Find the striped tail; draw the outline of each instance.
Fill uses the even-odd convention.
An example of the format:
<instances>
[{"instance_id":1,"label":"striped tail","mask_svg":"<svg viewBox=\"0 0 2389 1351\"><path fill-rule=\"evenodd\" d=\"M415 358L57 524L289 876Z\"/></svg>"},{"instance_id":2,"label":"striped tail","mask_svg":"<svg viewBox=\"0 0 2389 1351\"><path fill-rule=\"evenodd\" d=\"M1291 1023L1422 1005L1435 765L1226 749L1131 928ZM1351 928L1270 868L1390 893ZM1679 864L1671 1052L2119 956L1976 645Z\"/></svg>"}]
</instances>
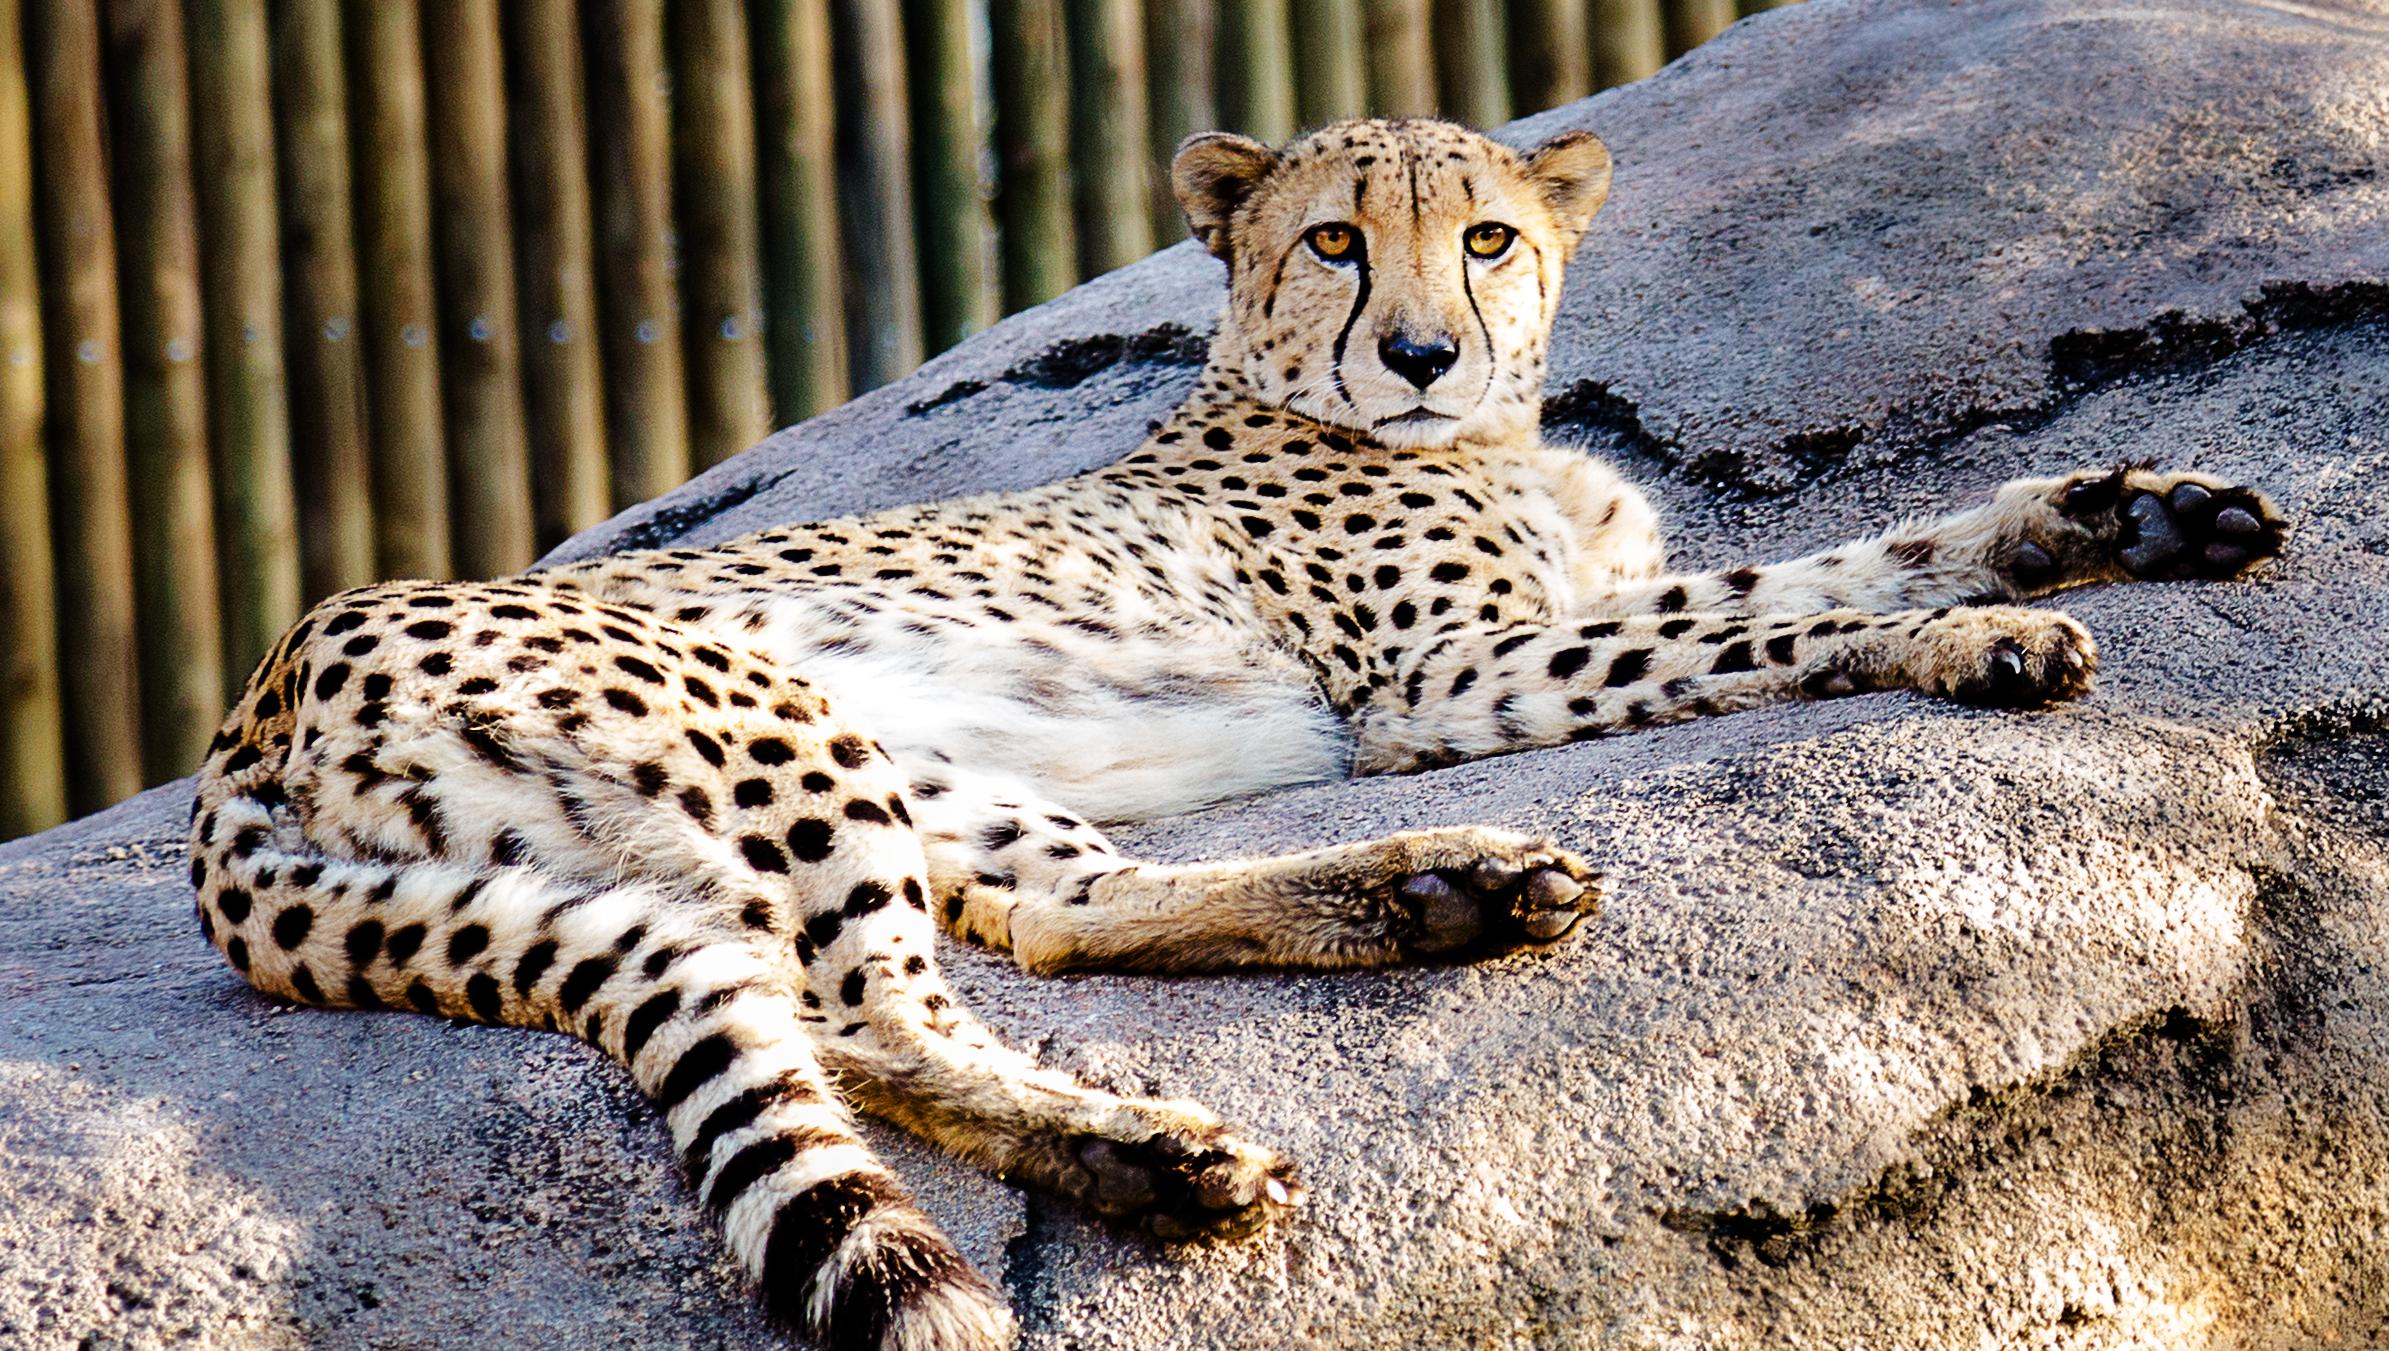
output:
<instances>
[{"instance_id":1,"label":"striped tail","mask_svg":"<svg viewBox=\"0 0 2389 1351\"><path fill-rule=\"evenodd\" d=\"M492 1023L570 1031L615 1056L661 1109L699 1195L776 1316L827 1347L897 1351L986 1351L1011 1344L1012 1321L997 1291L966 1262L856 1135L844 1107L816 1062L797 1001L802 979L792 954L717 912L719 902L649 881L588 883L531 867L343 861L301 840L274 774L256 755L218 753L203 778L190 855L201 929L245 978L267 993L318 1005L404 1008Z\"/></svg>"}]
</instances>

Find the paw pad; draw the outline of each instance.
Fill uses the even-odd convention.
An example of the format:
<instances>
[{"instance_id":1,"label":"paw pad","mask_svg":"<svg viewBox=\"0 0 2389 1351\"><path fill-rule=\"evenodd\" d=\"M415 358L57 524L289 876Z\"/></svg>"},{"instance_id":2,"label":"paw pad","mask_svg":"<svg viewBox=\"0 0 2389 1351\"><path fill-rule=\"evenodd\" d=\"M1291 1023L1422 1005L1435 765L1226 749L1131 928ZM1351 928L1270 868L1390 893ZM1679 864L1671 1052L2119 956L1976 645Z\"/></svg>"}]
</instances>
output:
<instances>
[{"instance_id":1,"label":"paw pad","mask_svg":"<svg viewBox=\"0 0 2389 1351\"><path fill-rule=\"evenodd\" d=\"M1427 956L1491 955L1525 946L1554 943L1568 934L1589 914L1597 913L1600 899L1597 878L1581 865L1552 851L1540 851L1518 858L1487 856L1467 865L1416 872L1401 879L1393 891L1397 938L1410 953Z\"/></svg>"},{"instance_id":2,"label":"paw pad","mask_svg":"<svg viewBox=\"0 0 2389 1351\"><path fill-rule=\"evenodd\" d=\"M2162 493L2144 488L2126 494L2118 507L2120 530L2114 555L2119 565L2134 578L2176 580L2190 579L2213 580L2236 576L2258 561L2280 552L2285 528L2259 495L2241 487L2213 489L2195 482L2183 482Z\"/></svg>"},{"instance_id":3,"label":"paw pad","mask_svg":"<svg viewBox=\"0 0 2389 1351\"><path fill-rule=\"evenodd\" d=\"M1133 1221L1156 1237L1171 1241L1234 1237L1257 1230L1303 1204L1306 1195L1288 1162L1265 1150L1228 1139L1196 1140L1165 1132L1137 1142L1090 1136L1077 1142L1074 1152L1081 1172L1078 1198L1102 1215Z\"/></svg>"}]
</instances>

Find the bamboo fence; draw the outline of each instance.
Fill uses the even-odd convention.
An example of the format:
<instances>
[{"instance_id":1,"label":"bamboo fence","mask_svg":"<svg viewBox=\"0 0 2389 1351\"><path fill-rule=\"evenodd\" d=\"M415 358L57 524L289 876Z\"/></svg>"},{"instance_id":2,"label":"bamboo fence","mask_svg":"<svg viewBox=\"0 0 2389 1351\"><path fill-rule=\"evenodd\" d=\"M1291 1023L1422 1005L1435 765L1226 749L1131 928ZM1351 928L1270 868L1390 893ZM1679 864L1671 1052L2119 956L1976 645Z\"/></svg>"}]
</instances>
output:
<instances>
[{"instance_id":1,"label":"bamboo fence","mask_svg":"<svg viewBox=\"0 0 2389 1351\"><path fill-rule=\"evenodd\" d=\"M1343 115L1443 115L1488 125L1645 76L1765 0L0 0L0 839L41 829L190 771L251 665L312 599L384 577L493 576L793 423L894 378L974 331L1183 237L1165 166L1179 138L1217 125L1273 140Z\"/></svg>"}]
</instances>

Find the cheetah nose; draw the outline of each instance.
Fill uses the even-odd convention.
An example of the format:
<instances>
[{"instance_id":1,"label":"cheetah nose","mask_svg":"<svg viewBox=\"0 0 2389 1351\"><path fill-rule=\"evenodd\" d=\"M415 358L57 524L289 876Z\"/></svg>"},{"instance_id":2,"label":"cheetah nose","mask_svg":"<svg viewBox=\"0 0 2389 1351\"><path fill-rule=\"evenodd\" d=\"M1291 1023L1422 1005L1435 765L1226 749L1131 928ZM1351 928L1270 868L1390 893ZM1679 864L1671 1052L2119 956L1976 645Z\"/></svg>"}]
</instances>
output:
<instances>
[{"instance_id":1,"label":"cheetah nose","mask_svg":"<svg viewBox=\"0 0 2389 1351\"><path fill-rule=\"evenodd\" d=\"M1424 342L1414 341L1406 335L1396 334L1382 340L1379 349L1381 360L1387 368L1423 391L1448 371L1456 361L1459 353L1456 343L1449 335L1439 334Z\"/></svg>"}]
</instances>

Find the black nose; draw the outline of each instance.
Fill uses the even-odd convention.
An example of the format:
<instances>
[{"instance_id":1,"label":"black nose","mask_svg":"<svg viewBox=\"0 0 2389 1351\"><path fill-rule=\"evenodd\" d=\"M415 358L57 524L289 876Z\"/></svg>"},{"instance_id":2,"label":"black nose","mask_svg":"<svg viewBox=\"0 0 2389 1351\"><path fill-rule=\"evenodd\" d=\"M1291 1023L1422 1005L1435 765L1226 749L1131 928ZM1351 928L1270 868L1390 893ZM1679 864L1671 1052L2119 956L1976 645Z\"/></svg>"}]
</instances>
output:
<instances>
[{"instance_id":1,"label":"black nose","mask_svg":"<svg viewBox=\"0 0 2389 1351\"><path fill-rule=\"evenodd\" d=\"M1385 366L1423 391L1448 371L1456 361L1459 350L1451 336L1439 334L1424 342L1415 341L1404 335L1397 334L1380 341L1379 354Z\"/></svg>"}]
</instances>

